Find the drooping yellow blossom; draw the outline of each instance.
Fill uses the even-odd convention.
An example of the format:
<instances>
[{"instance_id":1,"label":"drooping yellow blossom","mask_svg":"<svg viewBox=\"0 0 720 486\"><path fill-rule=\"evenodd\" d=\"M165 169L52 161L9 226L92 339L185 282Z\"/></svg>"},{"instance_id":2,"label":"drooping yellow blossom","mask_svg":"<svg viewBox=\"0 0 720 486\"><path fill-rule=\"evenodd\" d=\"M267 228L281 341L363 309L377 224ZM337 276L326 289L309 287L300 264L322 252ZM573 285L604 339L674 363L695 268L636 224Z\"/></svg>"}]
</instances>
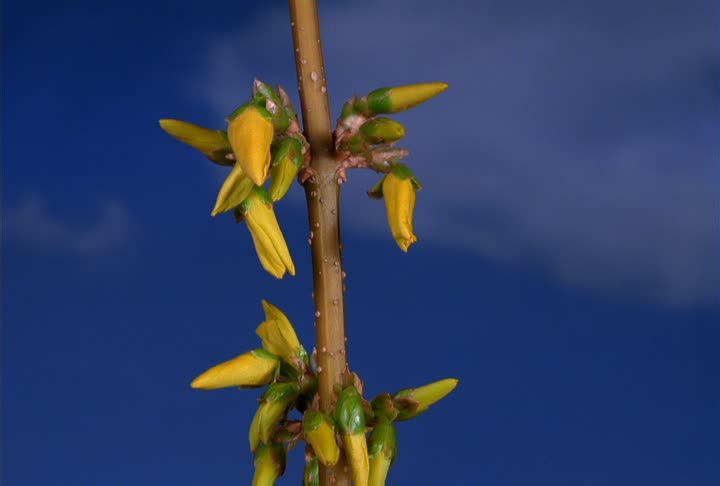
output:
<instances>
[{"instance_id":1,"label":"drooping yellow blossom","mask_svg":"<svg viewBox=\"0 0 720 486\"><path fill-rule=\"evenodd\" d=\"M193 380L191 387L197 389L214 389L230 387L257 387L266 385L272 381L279 367L279 361L277 356L273 355L262 349L256 349L214 366L203 373Z\"/></svg>"},{"instance_id":2,"label":"drooping yellow blossom","mask_svg":"<svg viewBox=\"0 0 720 486\"><path fill-rule=\"evenodd\" d=\"M394 170L387 174L382 181L382 193L385 203L388 221L393 237L400 248L406 253L411 244L416 242L417 238L413 232L413 215L416 197L412 175L406 167L398 165Z\"/></svg>"},{"instance_id":3,"label":"drooping yellow blossom","mask_svg":"<svg viewBox=\"0 0 720 486\"><path fill-rule=\"evenodd\" d=\"M268 176L271 158L270 149L274 134L271 115L264 109L254 105L247 105L228 123L228 138L236 158L236 162L255 185L262 186Z\"/></svg>"},{"instance_id":4,"label":"drooping yellow blossom","mask_svg":"<svg viewBox=\"0 0 720 486\"><path fill-rule=\"evenodd\" d=\"M278 478L284 473L286 464L286 452L282 444L273 444L271 445L264 445L260 446L254 456L253 462L255 467L255 471L252 483L252 486L273 486Z\"/></svg>"},{"instance_id":5,"label":"drooping yellow blossom","mask_svg":"<svg viewBox=\"0 0 720 486\"><path fill-rule=\"evenodd\" d=\"M334 423L326 416L318 411L307 411L304 416L303 423L303 433L307 442L313 449L319 461L326 466L333 466L338 462L340 454L340 450L336 440Z\"/></svg>"},{"instance_id":6,"label":"drooping yellow blossom","mask_svg":"<svg viewBox=\"0 0 720 486\"><path fill-rule=\"evenodd\" d=\"M278 223L271 203L266 191L259 187L254 187L247 199L241 205L243 215L252 237L255 248L261 264L266 271L277 278L282 278L286 271L295 276L295 268L286 243Z\"/></svg>"}]
</instances>

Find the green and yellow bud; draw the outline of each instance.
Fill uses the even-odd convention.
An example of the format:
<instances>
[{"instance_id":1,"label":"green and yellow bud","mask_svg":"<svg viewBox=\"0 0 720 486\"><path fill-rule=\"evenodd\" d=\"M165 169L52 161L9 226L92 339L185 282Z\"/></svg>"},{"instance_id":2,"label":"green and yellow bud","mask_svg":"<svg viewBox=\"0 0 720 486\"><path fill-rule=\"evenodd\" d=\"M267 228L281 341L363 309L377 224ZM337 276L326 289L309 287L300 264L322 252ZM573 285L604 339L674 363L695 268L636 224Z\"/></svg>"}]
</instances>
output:
<instances>
[{"instance_id":1,"label":"green and yellow bud","mask_svg":"<svg viewBox=\"0 0 720 486\"><path fill-rule=\"evenodd\" d=\"M333 466L338 462L340 454L340 449L336 441L334 424L331 419L320 412L316 411L309 411L305 413L303 421L303 432L307 443L311 445L319 461L326 466Z\"/></svg>"},{"instance_id":2,"label":"green and yellow bud","mask_svg":"<svg viewBox=\"0 0 720 486\"><path fill-rule=\"evenodd\" d=\"M297 138L289 137L282 140L273 151L272 157L271 170L270 197L273 202L280 200L287 192L295 179L295 177L303 162L302 149L302 144Z\"/></svg>"},{"instance_id":3,"label":"green and yellow bud","mask_svg":"<svg viewBox=\"0 0 720 486\"><path fill-rule=\"evenodd\" d=\"M395 407L393 400L389 393L383 393L373 398L371 402L370 401L373 413L378 420L384 419L389 421L393 421L399 412Z\"/></svg>"},{"instance_id":4,"label":"green and yellow bud","mask_svg":"<svg viewBox=\"0 0 720 486\"><path fill-rule=\"evenodd\" d=\"M292 404L299 394L300 390L299 384L292 382L286 382L271 384L261 398L260 405L257 410L250 427L249 435L250 447L252 451L255 451L261 441L266 444L270 444L271 438L273 437L278 421Z\"/></svg>"},{"instance_id":5,"label":"green and yellow bud","mask_svg":"<svg viewBox=\"0 0 720 486\"><path fill-rule=\"evenodd\" d=\"M297 368L301 366L298 361L304 359L307 354L298 339L293 327L288 319L282 311L273 305L263 299L262 303L265 314L265 321L260 324L256 330L256 334L261 338L263 348L267 351L280 357L288 363Z\"/></svg>"},{"instance_id":6,"label":"green and yellow bud","mask_svg":"<svg viewBox=\"0 0 720 486\"><path fill-rule=\"evenodd\" d=\"M396 243L405 253L411 245L418 240L413 231L413 216L416 197L415 192L419 185L408 168L402 164L398 164L384 178L382 182L382 194L384 198L389 226Z\"/></svg>"},{"instance_id":7,"label":"green and yellow bud","mask_svg":"<svg viewBox=\"0 0 720 486\"><path fill-rule=\"evenodd\" d=\"M262 186L268 176L271 158L270 149L274 134L272 115L264 108L251 104L247 104L235 111L234 116L230 121L228 127L228 138L237 162L245 174L258 186Z\"/></svg>"},{"instance_id":8,"label":"green and yellow bud","mask_svg":"<svg viewBox=\"0 0 720 486\"><path fill-rule=\"evenodd\" d=\"M393 398L396 407L400 412L395 421L401 421L416 417L427 410L429 406L440 400L449 394L457 385L458 380L450 378L437 381L417 388L403 389L396 393Z\"/></svg>"},{"instance_id":9,"label":"green and yellow bud","mask_svg":"<svg viewBox=\"0 0 720 486\"><path fill-rule=\"evenodd\" d=\"M233 168L221 187L217 197L215 205L211 213L212 216L232 210L243 202L250 194L255 184L246 175L238 163Z\"/></svg>"},{"instance_id":10,"label":"green and yellow bud","mask_svg":"<svg viewBox=\"0 0 720 486\"><path fill-rule=\"evenodd\" d=\"M253 479L252 486L273 486L278 477L283 475L286 465L286 451L282 444L274 444L270 445L263 445L258 448L254 455L254 463L255 471Z\"/></svg>"},{"instance_id":11,"label":"green and yellow bud","mask_svg":"<svg viewBox=\"0 0 720 486\"><path fill-rule=\"evenodd\" d=\"M271 115L274 128L277 134L283 132L289 127L289 116L278 93L270 86L256 79L253 86L253 92L255 96L260 95L265 101L265 107Z\"/></svg>"},{"instance_id":12,"label":"green and yellow bud","mask_svg":"<svg viewBox=\"0 0 720 486\"><path fill-rule=\"evenodd\" d=\"M195 378L191 384L192 388L205 390L232 387L258 387L266 385L273 381L278 371L280 363L278 357L262 349L256 349L214 366Z\"/></svg>"},{"instance_id":13,"label":"green and yellow bud","mask_svg":"<svg viewBox=\"0 0 720 486\"><path fill-rule=\"evenodd\" d=\"M286 271L295 276L295 268L286 243L278 223L269 197L266 191L260 187L254 187L248 197L241 205L241 212L251 234L255 248L261 264L266 271L277 278L282 278Z\"/></svg>"},{"instance_id":14,"label":"green and yellow bud","mask_svg":"<svg viewBox=\"0 0 720 486\"><path fill-rule=\"evenodd\" d=\"M359 128L359 132L363 135L366 141L371 144L379 144L396 142L405 136L405 129L403 125L391 119L383 117L380 117L371 119L366 122Z\"/></svg>"},{"instance_id":15,"label":"green and yellow bud","mask_svg":"<svg viewBox=\"0 0 720 486\"><path fill-rule=\"evenodd\" d=\"M303 477L303 486L319 486L319 466L317 457L313 457L306 461Z\"/></svg>"},{"instance_id":16,"label":"green and yellow bud","mask_svg":"<svg viewBox=\"0 0 720 486\"><path fill-rule=\"evenodd\" d=\"M335 421L342 437L347 461L350 467L352 477L356 486L368 486L369 464L367 444L365 433L365 417L360 394L353 386L348 386L340 393L335 410Z\"/></svg>"},{"instance_id":17,"label":"green and yellow bud","mask_svg":"<svg viewBox=\"0 0 720 486\"><path fill-rule=\"evenodd\" d=\"M397 451L396 433L395 428L391 422L386 420L382 420L373 428L368 441L370 470L369 475L369 486L384 486L385 484L388 472L395 459Z\"/></svg>"},{"instance_id":18,"label":"green and yellow bud","mask_svg":"<svg viewBox=\"0 0 720 486\"><path fill-rule=\"evenodd\" d=\"M163 119L158 121L162 129L178 140L198 150L202 153L210 160L218 164L226 166L232 166L235 162L227 158L227 154L232 154L232 149L225 132L220 130L213 130L179 120L169 119Z\"/></svg>"},{"instance_id":19,"label":"green and yellow bud","mask_svg":"<svg viewBox=\"0 0 720 486\"><path fill-rule=\"evenodd\" d=\"M297 121L298 117L295 110L289 97L283 88L278 84L276 86L276 90L288 115L291 120Z\"/></svg>"},{"instance_id":20,"label":"green and yellow bud","mask_svg":"<svg viewBox=\"0 0 720 486\"><path fill-rule=\"evenodd\" d=\"M395 113L411 108L419 104L432 98L447 89L448 84L439 82L407 85L403 86L377 89L367 95L367 109L370 114Z\"/></svg>"}]
</instances>

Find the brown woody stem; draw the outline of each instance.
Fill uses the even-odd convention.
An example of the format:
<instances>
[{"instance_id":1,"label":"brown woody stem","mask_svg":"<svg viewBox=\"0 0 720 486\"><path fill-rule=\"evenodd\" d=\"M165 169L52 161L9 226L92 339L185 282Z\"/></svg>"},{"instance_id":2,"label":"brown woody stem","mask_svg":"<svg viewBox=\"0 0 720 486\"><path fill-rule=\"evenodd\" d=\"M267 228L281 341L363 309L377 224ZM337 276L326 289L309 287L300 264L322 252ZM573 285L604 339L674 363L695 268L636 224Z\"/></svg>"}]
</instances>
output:
<instances>
[{"instance_id":1,"label":"brown woody stem","mask_svg":"<svg viewBox=\"0 0 720 486\"><path fill-rule=\"evenodd\" d=\"M305 187L310 227L317 341L317 358L320 404L321 409L327 413L331 412L335 402L334 384L341 383L347 367L346 354L343 283L344 274L342 265L339 220L339 188L330 114L328 104L325 71L322 53L316 0L290 0L289 2L304 131L311 148L311 164L312 176L305 181ZM350 486L350 479L343 457L334 467L320 466L320 484L324 486Z\"/></svg>"}]
</instances>

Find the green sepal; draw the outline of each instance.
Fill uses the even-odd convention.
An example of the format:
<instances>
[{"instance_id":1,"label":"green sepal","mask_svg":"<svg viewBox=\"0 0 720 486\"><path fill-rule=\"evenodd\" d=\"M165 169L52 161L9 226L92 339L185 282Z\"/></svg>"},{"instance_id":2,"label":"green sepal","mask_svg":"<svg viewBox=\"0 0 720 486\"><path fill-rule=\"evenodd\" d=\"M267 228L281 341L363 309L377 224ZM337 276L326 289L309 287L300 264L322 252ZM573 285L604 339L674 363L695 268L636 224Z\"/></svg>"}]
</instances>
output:
<instances>
[{"instance_id":1,"label":"green sepal","mask_svg":"<svg viewBox=\"0 0 720 486\"><path fill-rule=\"evenodd\" d=\"M285 382L283 383L277 383L271 384L261 397L261 402L289 402L295 399L298 395L300 391L300 385L295 382Z\"/></svg>"},{"instance_id":2,"label":"green sepal","mask_svg":"<svg viewBox=\"0 0 720 486\"><path fill-rule=\"evenodd\" d=\"M273 127L274 127L276 133L281 133L288 129L289 123L289 117L284 105L279 95L273 88L259 80L255 79L253 86L253 93L255 97L261 96L265 101L265 107L272 116Z\"/></svg>"},{"instance_id":3,"label":"green sepal","mask_svg":"<svg viewBox=\"0 0 720 486\"><path fill-rule=\"evenodd\" d=\"M336 404L335 413L335 421L341 434L345 434L356 435L365 433L365 415L363 409L361 396L354 386L348 386L341 392Z\"/></svg>"},{"instance_id":4,"label":"green sepal","mask_svg":"<svg viewBox=\"0 0 720 486\"><path fill-rule=\"evenodd\" d=\"M360 134L357 134L343 141L340 148L341 150L345 150L349 152L353 155L363 153L369 149L369 145L366 137Z\"/></svg>"},{"instance_id":5,"label":"green sepal","mask_svg":"<svg viewBox=\"0 0 720 486\"><path fill-rule=\"evenodd\" d=\"M401 124L391 119L384 117L377 117L369 120L359 127L359 131L370 144L380 144L396 142L405 136L405 127Z\"/></svg>"},{"instance_id":6,"label":"green sepal","mask_svg":"<svg viewBox=\"0 0 720 486\"><path fill-rule=\"evenodd\" d=\"M272 204L272 201L267 191L262 187L258 186L254 186L250 192L253 193L258 197L258 199L265 203ZM251 202L248 196L238 207L243 214L246 214L251 208Z\"/></svg>"},{"instance_id":7,"label":"green sepal","mask_svg":"<svg viewBox=\"0 0 720 486\"><path fill-rule=\"evenodd\" d=\"M227 121L230 122L246 109L252 107L258 110L258 113L272 123L273 121L273 117L271 113L264 107L264 101L261 99L254 99L250 101L243 104L238 107L227 117Z\"/></svg>"},{"instance_id":8,"label":"green sepal","mask_svg":"<svg viewBox=\"0 0 720 486\"><path fill-rule=\"evenodd\" d=\"M400 163L396 163L393 167L390 172L396 177L401 180L406 180L404 179L410 178L412 184L415 190L420 190L422 187L418 179L414 175L410 169L404 164Z\"/></svg>"},{"instance_id":9,"label":"green sepal","mask_svg":"<svg viewBox=\"0 0 720 486\"><path fill-rule=\"evenodd\" d=\"M373 114L388 113L392 113L392 103L389 95L392 88L390 87L385 87L374 90L367 95L367 103L368 111Z\"/></svg>"},{"instance_id":10,"label":"green sepal","mask_svg":"<svg viewBox=\"0 0 720 486\"><path fill-rule=\"evenodd\" d=\"M368 196L374 199L383 199L383 193L382 186L386 176L383 176L371 189L367 191Z\"/></svg>"},{"instance_id":11,"label":"green sepal","mask_svg":"<svg viewBox=\"0 0 720 486\"><path fill-rule=\"evenodd\" d=\"M320 482L319 477L319 465L317 457L313 457L305 462L306 463L303 475L303 486L319 486Z\"/></svg>"},{"instance_id":12,"label":"green sepal","mask_svg":"<svg viewBox=\"0 0 720 486\"><path fill-rule=\"evenodd\" d=\"M344 120L356 114L354 107L354 105L357 99L356 97L352 97L343 105L340 118Z\"/></svg>"}]
</instances>

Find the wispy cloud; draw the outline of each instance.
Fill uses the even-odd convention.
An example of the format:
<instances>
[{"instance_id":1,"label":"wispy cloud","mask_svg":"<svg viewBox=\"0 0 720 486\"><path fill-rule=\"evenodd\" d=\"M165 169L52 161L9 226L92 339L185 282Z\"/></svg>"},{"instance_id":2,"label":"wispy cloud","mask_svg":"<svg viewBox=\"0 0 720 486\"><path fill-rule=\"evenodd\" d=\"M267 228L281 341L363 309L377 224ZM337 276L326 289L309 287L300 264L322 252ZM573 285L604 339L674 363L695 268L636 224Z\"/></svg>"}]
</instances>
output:
<instances>
[{"instance_id":1,"label":"wispy cloud","mask_svg":"<svg viewBox=\"0 0 720 486\"><path fill-rule=\"evenodd\" d=\"M323 4L321 16L332 105L337 108L348 96L384 85L434 80L448 81L452 89L411 115L400 115L409 132L404 145L411 149L410 164L426 186L418 197L417 232L420 240L471 250L489 259L540 266L569 285L626 293L678 304L717 302L719 287L717 124L720 93L713 2L577 2L568 10L566 2L468 2L448 0L440 5L433 2L366 2L357 7L348 3ZM208 66L204 66L200 100L221 116L243 99L253 76L294 86L293 54L286 10L267 11L239 34L214 39ZM350 203L346 212L357 228L388 235L380 210L368 218L366 203ZM263 38L262 49L254 40Z\"/></svg>"},{"instance_id":2,"label":"wispy cloud","mask_svg":"<svg viewBox=\"0 0 720 486\"><path fill-rule=\"evenodd\" d=\"M57 253L96 257L120 253L127 250L134 234L134 223L128 210L122 203L112 200L106 201L100 205L93 221L84 223L71 222L51 209L48 203L40 195L32 194L20 200L18 204L3 210L3 235L9 242L29 251L55 254Z\"/></svg>"}]
</instances>

